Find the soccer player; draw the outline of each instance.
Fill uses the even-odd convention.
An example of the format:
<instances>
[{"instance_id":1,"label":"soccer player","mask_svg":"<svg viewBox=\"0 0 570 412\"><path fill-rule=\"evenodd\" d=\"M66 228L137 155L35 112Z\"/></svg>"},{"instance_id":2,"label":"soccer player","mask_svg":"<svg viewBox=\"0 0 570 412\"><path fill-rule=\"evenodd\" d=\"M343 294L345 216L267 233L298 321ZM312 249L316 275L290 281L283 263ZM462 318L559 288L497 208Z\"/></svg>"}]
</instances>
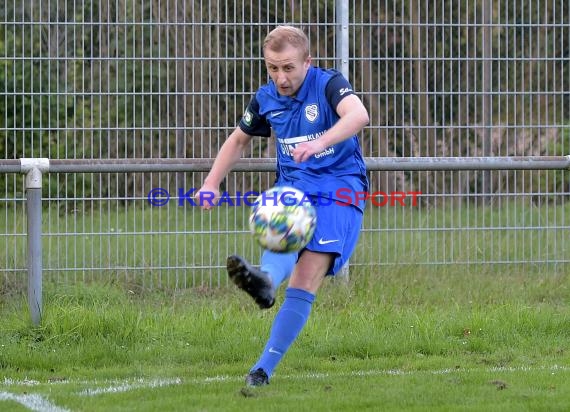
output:
<instances>
[{"instance_id":1,"label":"soccer player","mask_svg":"<svg viewBox=\"0 0 570 412\"><path fill-rule=\"evenodd\" d=\"M338 71L313 67L309 49L309 40L301 29L289 26L278 26L267 35L263 44L263 55L270 81L258 89L250 101L238 126L220 148L212 167L196 197L202 192L213 193L218 197L220 184L238 160L254 136L271 137L272 130L276 139L277 155L277 169L276 186L292 186L312 196L317 212L317 225L312 239L299 253L283 254L263 251L259 270L240 256L230 256L227 260L228 275L235 284L249 294L263 310L274 305L276 289L289 278L284 300L274 319L267 343L261 355L246 377L247 386L259 386L268 384L275 368L305 325L318 290L327 275L335 275L349 259L356 245L360 231L364 206L364 201L357 196L347 203L347 194L368 191L368 183L365 166L356 134L369 122L368 112L348 81ZM204 209L211 208L211 204L203 204Z\"/></svg>"}]
</instances>

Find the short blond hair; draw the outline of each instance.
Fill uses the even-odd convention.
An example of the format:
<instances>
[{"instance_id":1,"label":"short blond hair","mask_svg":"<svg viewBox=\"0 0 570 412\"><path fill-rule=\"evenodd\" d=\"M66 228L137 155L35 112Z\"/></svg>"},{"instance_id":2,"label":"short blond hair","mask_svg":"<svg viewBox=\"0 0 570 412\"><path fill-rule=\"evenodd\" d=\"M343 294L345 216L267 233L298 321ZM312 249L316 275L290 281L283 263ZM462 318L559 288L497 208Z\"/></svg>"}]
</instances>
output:
<instances>
[{"instance_id":1,"label":"short blond hair","mask_svg":"<svg viewBox=\"0 0 570 412\"><path fill-rule=\"evenodd\" d=\"M268 49L277 52L281 52L287 45L291 45L299 49L303 52L303 57L305 58L309 57L309 41L307 36L301 29L291 26L279 26L272 30L265 38L263 44L263 50Z\"/></svg>"}]
</instances>

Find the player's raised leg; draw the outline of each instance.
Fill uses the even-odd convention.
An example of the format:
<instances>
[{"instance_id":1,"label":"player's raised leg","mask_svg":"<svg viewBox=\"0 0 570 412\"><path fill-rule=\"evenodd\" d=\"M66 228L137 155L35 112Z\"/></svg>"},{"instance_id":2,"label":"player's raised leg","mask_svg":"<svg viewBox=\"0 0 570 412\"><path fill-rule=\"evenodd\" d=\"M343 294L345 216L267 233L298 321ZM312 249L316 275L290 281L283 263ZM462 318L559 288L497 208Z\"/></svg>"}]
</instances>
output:
<instances>
[{"instance_id":1,"label":"player's raised leg","mask_svg":"<svg viewBox=\"0 0 570 412\"><path fill-rule=\"evenodd\" d=\"M280 285L291 276L293 270L298 258L298 252L288 253L278 253L267 250L264 250L261 257L261 271L268 273L269 277L270 277L275 290L279 289Z\"/></svg>"},{"instance_id":2,"label":"player's raised leg","mask_svg":"<svg viewBox=\"0 0 570 412\"><path fill-rule=\"evenodd\" d=\"M260 270L253 266L242 257L235 255L228 257L227 262L227 269L230 279L241 289L245 291L253 298L260 308L265 309L272 307L275 301L275 293L283 281L289 277L293 269L297 259L297 253L291 253L287 254L271 252L266 250L262 254Z\"/></svg>"},{"instance_id":3,"label":"player's raised leg","mask_svg":"<svg viewBox=\"0 0 570 412\"><path fill-rule=\"evenodd\" d=\"M246 292L253 298L260 308L265 309L270 308L274 305L275 299L275 290L268 274L254 267L242 257L235 255L227 257L227 271L230 278L238 287Z\"/></svg>"}]
</instances>

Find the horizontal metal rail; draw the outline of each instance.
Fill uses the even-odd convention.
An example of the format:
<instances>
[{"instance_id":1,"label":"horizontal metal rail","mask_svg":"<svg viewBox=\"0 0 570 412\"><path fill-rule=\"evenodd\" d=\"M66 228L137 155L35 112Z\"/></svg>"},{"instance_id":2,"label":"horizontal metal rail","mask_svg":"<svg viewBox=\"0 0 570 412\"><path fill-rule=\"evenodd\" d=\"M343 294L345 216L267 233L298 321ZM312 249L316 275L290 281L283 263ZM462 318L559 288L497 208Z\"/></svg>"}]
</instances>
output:
<instances>
[{"instance_id":1,"label":"horizontal metal rail","mask_svg":"<svg viewBox=\"0 0 570 412\"><path fill-rule=\"evenodd\" d=\"M563 156L511 156L467 157L366 157L365 162L368 170L373 171L451 171L476 170L570 170L570 155ZM129 173L172 172L206 172L210 170L214 159L156 158L122 158L119 159L44 159L42 173ZM234 166L233 171L275 171L276 158L253 158L251 159L242 159ZM0 159L0 173L26 173L30 168L26 165L34 163L33 159Z\"/></svg>"}]
</instances>

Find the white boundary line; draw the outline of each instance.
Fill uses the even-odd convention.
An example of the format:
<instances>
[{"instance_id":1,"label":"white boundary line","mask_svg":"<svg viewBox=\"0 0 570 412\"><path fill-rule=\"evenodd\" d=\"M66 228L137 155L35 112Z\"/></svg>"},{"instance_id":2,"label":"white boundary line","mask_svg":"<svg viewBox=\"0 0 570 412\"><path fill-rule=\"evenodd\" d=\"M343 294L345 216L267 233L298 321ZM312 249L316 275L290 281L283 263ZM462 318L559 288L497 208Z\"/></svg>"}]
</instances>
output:
<instances>
[{"instance_id":1,"label":"white boundary line","mask_svg":"<svg viewBox=\"0 0 570 412\"><path fill-rule=\"evenodd\" d=\"M277 375L280 379L323 379L339 377L355 377L378 376L389 376L428 375L442 375L458 373L463 373L484 372L488 373L503 372L507 373L522 372L526 372L549 371L554 374L556 372L566 372L570 371L570 367L566 366L554 365L549 367L504 367L482 368L471 369L459 368L450 368L438 370L419 370L405 371L396 369L392 370L379 370L357 371L342 373L317 373ZM241 380L245 377L240 377L225 375L221 375L213 377L198 378L186 381L194 384L203 383L228 382Z\"/></svg>"},{"instance_id":2,"label":"white boundary line","mask_svg":"<svg viewBox=\"0 0 570 412\"><path fill-rule=\"evenodd\" d=\"M88 388L76 393L80 396L94 396L113 393L121 393L143 388L156 388L186 383L193 384L207 384L219 382L243 382L243 376L220 375L211 377L197 378L186 380L182 378L159 378L148 380L140 378L121 380L116 379L101 381L74 381L64 380L45 383L49 385L75 384L88 386L102 384L107 386L96 388ZM451 368L436 370L419 370L405 371L396 369L392 370L365 370L342 373L314 373L279 375L279 379L323 379L339 377L395 376L424 375L442 375L460 373L471 373L475 372L498 373L530 372L545 371L553 373L570 371L570 366L552 365L554 366L536 367L525 366L517 367L502 367L467 369L461 368ZM8 392L0 392L0 401L14 401L33 411L52 412L68 412L68 410L57 406L51 403L39 394L16 394ZM21 386L38 386L44 383L28 379L16 380L5 377L0 387Z\"/></svg>"},{"instance_id":3,"label":"white boundary line","mask_svg":"<svg viewBox=\"0 0 570 412\"><path fill-rule=\"evenodd\" d=\"M125 382L116 386L108 386L104 388L86 389L78 393L80 396L92 396L109 393L119 393L142 388L154 388L174 385L178 385L182 383L182 379L178 378L170 379L154 379L150 381L146 381L141 378L133 382Z\"/></svg>"},{"instance_id":4,"label":"white boundary line","mask_svg":"<svg viewBox=\"0 0 570 412\"><path fill-rule=\"evenodd\" d=\"M80 381L62 380L51 382L41 382L29 379L17 380L5 377L0 387L21 386L38 386L43 384L52 385L63 385L72 383L78 385L106 385L106 388L87 389L78 393L87 396L91 396L96 394L121 392L147 387L152 388L187 383L196 384L237 381L242 380L244 376L226 375L220 375L208 377L186 379L178 377L172 378L156 378L148 380L144 378L135 378L122 380L116 379L97 381ZM519 372L549 371L553 373L570 371L570 366L558 365L538 367L525 366L515 367L471 368L450 368L435 370L416 370L406 371L397 369L381 370L367 370L333 373L314 373L275 375L281 379L321 379L341 377L391 376L422 375L441 375L459 373L466 373L485 372L489 373L500 372L512 373Z\"/></svg>"},{"instance_id":5,"label":"white boundary line","mask_svg":"<svg viewBox=\"0 0 570 412\"><path fill-rule=\"evenodd\" d=\"M68 412L68 410L57 406L51 403L43 397L38 394L16 394L8 392L0 392L0 401L12 401L16 402L29 409L33 411L44 412Z\"/></svg>"}]
</instances>

